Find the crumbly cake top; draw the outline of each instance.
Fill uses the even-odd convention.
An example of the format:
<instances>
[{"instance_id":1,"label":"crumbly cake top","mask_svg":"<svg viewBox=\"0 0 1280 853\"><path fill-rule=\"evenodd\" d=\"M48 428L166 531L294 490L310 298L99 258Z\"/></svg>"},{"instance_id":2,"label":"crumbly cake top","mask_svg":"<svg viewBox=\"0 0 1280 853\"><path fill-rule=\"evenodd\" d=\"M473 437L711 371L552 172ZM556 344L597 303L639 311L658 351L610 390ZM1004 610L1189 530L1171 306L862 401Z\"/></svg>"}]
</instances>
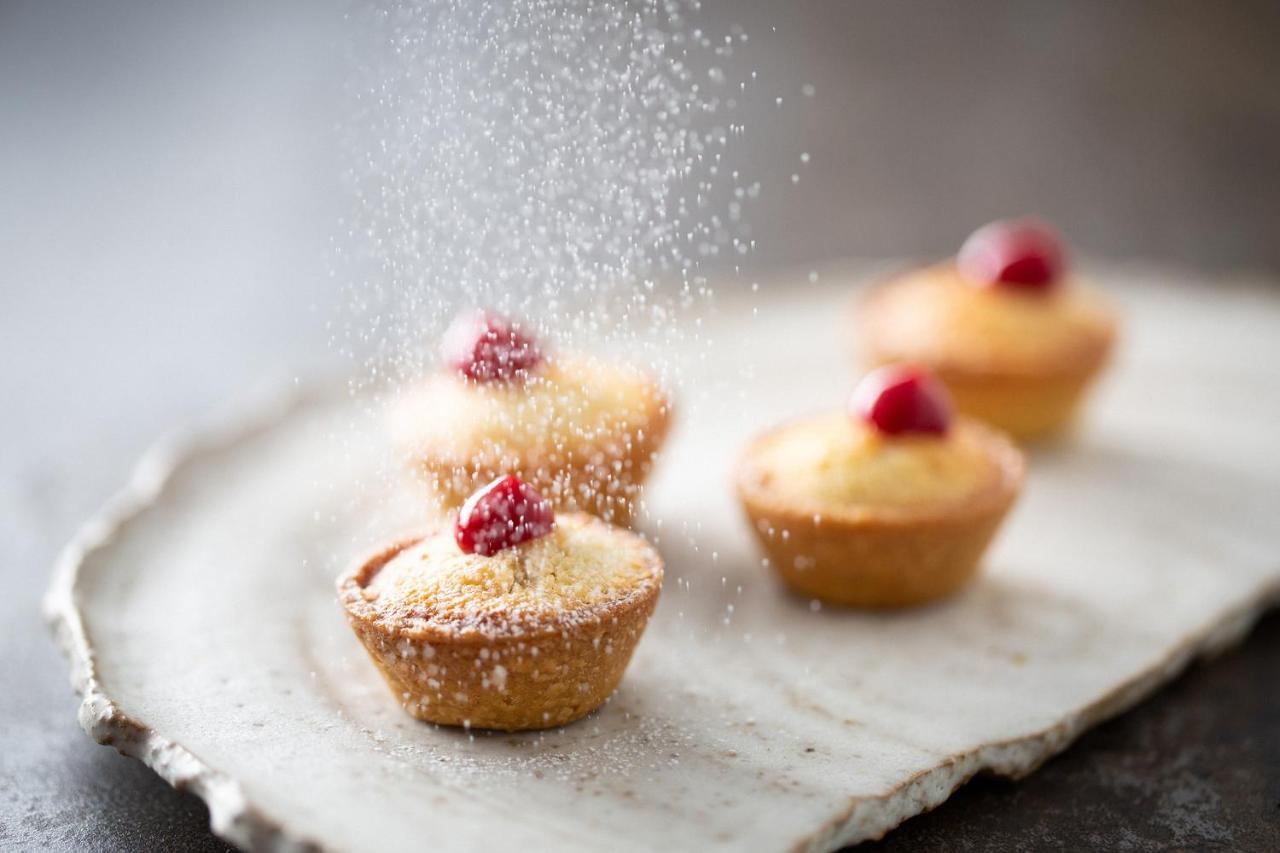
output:
<instances>
[{"instance_id":1,"label":"crumbly cake top","mask_svg":"<svg viewBox=\"0 0 1280 853\"><path fill-rule=\"evenodd\" d=\"M649 425L667 402L651 377L631 367L580 356L559 356L542 364L523 381L475 383L446 371L432 376L404 396L391 412L391 431L399 445L413 449L428 448L433 455L458 459L463 465L481 461L491 464L514 457L562 455L577 447L620 441Z\"/></svg>"},{"instance_id":2,"label":"crumbly cake top","mask_svg":"<svg viewBox=\"0 0 1280 853\"><path fill-rule=\"evenodd\" d=\"M963 279L952 263L946 263L919 270L889 282L874 294L866 331L881 354L895 359L984 371L1000 372L1026 370L1071 372L1099 359L1113 331L1112 313L1103 299L1076 279L1068 278L1045 292L1022 292L1010 289L975 286Z\"/></svg>"},{"instance_id":3,"label":"crumbly cake top","mask_svg":"<svg viewBox=\"0 0 1280 853\"><path fill-rule=\"evenodd\" d=\"M809 507L819 514L823 507L853 508L864 507L913 509L946 505L965 500L988 486L999 476L998 468L976 432L963 421L957 421L944 437L921 435L885 436L843 412L832 412L787 424L756 443L747 462L771 494L791 505Z\"/></svg>"},{"instance_id":4,"label":"crumbly cake top","mask_svg":"<svg viewBox=\"0 0 1280 853\"><path fill-rule=\"evenodd\" d=\"M510 624L563 620L624 598L661 582L661 563L655 551L640 537L579 512L558 514L555 528L548 535L488 556L461 552L450 529L431 535L395 555L364 585L363 596L380 618L391 621L424 619L429 622L494 629Z\"/></svg>"}]
</instances>

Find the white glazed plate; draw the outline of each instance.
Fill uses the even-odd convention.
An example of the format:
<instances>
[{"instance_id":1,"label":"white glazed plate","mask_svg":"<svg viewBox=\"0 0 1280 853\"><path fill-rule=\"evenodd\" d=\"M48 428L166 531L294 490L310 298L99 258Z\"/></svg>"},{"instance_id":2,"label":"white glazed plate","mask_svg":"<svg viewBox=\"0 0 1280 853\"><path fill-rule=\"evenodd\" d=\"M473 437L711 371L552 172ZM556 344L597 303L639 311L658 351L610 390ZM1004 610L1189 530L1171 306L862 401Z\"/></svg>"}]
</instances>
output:
<instances>
[{"instance_id":1,"label":"white glazed plate","mask_svg":"<svg viewBox=\"0 0 1280 853\"><path fill-rule=\"evenodd\" d=\"M418 723L401 712L354 639L333 596L333 578L344 564L417 515L407 494L386 500L380 435L347 397L313 398L224 423L149 457L130 486L66 551L47 606L72 663L84 729L208 801L214 831L248 850L465 850L500 841L509 849L828 849L876 836L940 802L976 772L1025 775L1094 723L1131 705L1200 655L1237 638L1280 593L1280 300L1254 287L1190 288L1155 275L1110 276L1128 313L1122 357L1072 440L1035 454L1028 488L992 551L981 579L949 603L896 614L835 612L786 595L759 562L728 488L734 452L750 432L802 411L840 404L855 374L846 343L848 289L828 286L727 304L708 332L719 345L690 369L687 392L674 441L649 494L648 534L669 561L663 600L620 690L601 712L562 730L526 735L471 734ZM745 351L756 355L755 379L743 384L737 366Z\"/></svg>"}]
</instances>

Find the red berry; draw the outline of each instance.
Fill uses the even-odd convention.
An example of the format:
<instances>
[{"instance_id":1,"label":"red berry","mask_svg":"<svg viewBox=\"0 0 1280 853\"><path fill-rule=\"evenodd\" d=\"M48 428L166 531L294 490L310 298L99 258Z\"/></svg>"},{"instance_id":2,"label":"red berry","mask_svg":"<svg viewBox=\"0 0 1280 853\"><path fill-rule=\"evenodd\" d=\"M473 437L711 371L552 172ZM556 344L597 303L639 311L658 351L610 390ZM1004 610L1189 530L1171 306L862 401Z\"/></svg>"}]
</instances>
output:
<instances>
[{"instance_id":1,"label":"red berry","mask_svg":"<svg viewBox=\"0 0 1280 853\"><path fill-rule=\"evenodd\" d=\"M949 394L941 383L924 369L904 365L891 365L874 370L865 376L857 386L850 403L854 414L888 436L913 433L943 435L948 430L952 417L952 405Z\"/></svg>"},{"instance_id":2,"label":"red berry","mask_svg":"<svg viewBox=\"0 0 1280 853\"><path fill-rule=\"evenodd\" d=\"M459 510L455 525L455 539L462 552L490 556L500 551L546 535L553 529L555 520L552 505L531 486L511 474L496 479L472 495Z\"/></svg>"},{"instance_id":3,"label":"red berry","mask_svg":"<svg viewBox=\"0 0 1280 853\"><path fill-rule=\"evenodd\" d=\"M443 335L443 353L446 364L466 378L479 382L506 381L523 377L543 360L543 355L535 338L506 317L485 310L477 310L459 314Z\"/></svg>"},{"instance_id":4,"label":"red berry","mask_svg":"<svg viewBox=\"0 0 1280 853\"><path fill-rule=\"evenodd\" d=\"M957 268L966 279L981 285L996 285L1031 290L1046 289L1059 279L1064 269L1064 255L1061 240L1051 228L1033 219L996 221L978 229L964 243L957 256Z\"/></svg>"}]
</instances>

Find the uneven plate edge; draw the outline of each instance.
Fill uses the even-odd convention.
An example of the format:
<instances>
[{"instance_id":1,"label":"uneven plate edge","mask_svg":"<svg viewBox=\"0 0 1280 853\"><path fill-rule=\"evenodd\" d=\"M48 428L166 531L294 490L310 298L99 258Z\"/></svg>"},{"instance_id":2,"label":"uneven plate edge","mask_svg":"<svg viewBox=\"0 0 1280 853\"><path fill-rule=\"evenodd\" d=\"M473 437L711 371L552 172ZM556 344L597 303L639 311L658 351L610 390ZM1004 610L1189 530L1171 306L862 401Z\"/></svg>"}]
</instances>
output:
<instances>
[{"instance_id":1,"label":"uneven plate edge","mask_svg":"<svg viewBox=\"0 0 1280 853\"><path fill-rule=\"evenodd\" d=\"M70 665L70 684L81 700L77 716L82 729L99 744L112 746L123 755L139 760L177 790L192 792L204 802L209 812L211 832L242 849L270 853L320 853L331 849L288 828L250 803L236 779L204 763L185 747L127 714L105 691L96 674L95 654L75 597L81 570L89 556L110 546L126 526L156 503L177 471L208 454L231 447L280 423L289 415L321 396L272 383L270 390L254 395L254 400L220 422L182 430L159 440L136 462L127 484L107 501L103 508L82 524L57 558L42 607L44 618Z\"/></svg>"},{"instance_id":2,"label":"uneven plate edge","mask_svg":"<svg viewBox=\"0 0 1280 853\"><path fill-rule=\"evenodd\" d=\"M1065 715L1061 721L1038 732L955 754L929 770L917 774L883 796L851 798L845 812L793 846L793 850L824 853L867 841L878 840L910 818L923 814L942 804L951 794L982 772L1015 780L1023 778L1064 750L1089 729L1131 709L1180 675L1195 661L1210 659L1242 641L1263 613L1280 604L1280 577L1268 580L1247 594L1244 604L1219 612L1212 620L1150 668L1121 683L1089 705Z\"/></svg>"},{"instance_id":3,"label":"uneven plate edge","mask_svg":"<svg viewBox=\"0 0 1280 853\"><path fill-rule=\"evenodd\" d=\"M206 764L186 748L124 712L106 692L97 677L94 652L75 598L81 568L91 555L110 546L126 525L155 504L176 472L206 456L276 427L292 413L335 395L317 390L277 389L214 425L197 426L161 440L140 458L126 486L80 527L57 559L43 606L45 618L70 664L70 683L81 699L78 716L81 727L95 741L141 761L177 790L192 792L207 804L212 832L242 849L267 853L318 853L335 850L286 826L251 803L236 779ZM1075 741L1086 730L1137 705L1200 658L1208 658L1241 641L1261 615L1280 602L1280 578L1274 578L1249 592L1243 605L1222 612L1148 670L1115 687L1111 692L1042 731L952 755L880 796L852 798L840 815L795 842L791 849L817 853L880 838L910 818L936 808L973 777L984 771L1014 779L1024 777Z\"/></svg>"}]
</instances>

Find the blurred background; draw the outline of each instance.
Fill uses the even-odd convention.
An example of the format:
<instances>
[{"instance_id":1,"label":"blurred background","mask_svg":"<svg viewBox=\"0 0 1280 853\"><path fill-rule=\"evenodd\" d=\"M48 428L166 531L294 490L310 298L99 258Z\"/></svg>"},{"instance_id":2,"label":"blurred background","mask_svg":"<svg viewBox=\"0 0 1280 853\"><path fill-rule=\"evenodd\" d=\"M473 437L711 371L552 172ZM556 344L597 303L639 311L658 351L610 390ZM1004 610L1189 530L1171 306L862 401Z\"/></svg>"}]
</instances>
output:
<instances>
[{"instance_id":1,"label":"blurred background","mask_svg":"<svg viewBox=\"0 0 1280 853\"><path fill-rule=\"evenodd\" d=\"M207 832L202 807L80 733L63 663L40 625L37 606L58 547L126 476L134 459L157 435L238 395L249 383L342 366L330 342L344 283L333 267L333 242L350 204L342 182L351 39L350 5L336 2L8 2L0 2L0 360L0 577L6 592L0 615L0 847L83 849L221 849ZM1246 275L1280 283L1280 3L1273 2L896 0L878 2L706 0L704 14L721 29L738 23L751 37L735 72L757 71L758 87L742 107L747 129L735 156L760 178L764 192L748 214L758 247L748 264L765 273L853 256L939 256L951 252L974 226L997 216L1034 212L1055 221L1084 255L1192 268L1213 277ZM1051 813L1065 790L1100 791L1078 750L1020 789L1021 810L1047 825L1075 823L1083 811ZM1235 659L1237 669L1269 679L1280 662L1280 633L1273 618ZM903 830L926 847L930 823L962 809L968 827L1001 810L1000 794L979 792ZM1194 674L1178 702L1213 720L1215 685ZM986 826L984 840L1019 844L1016 825ZM1103 731L1161 712L1161 699ZM1280 759L1275 735L1250 747Z\"/></svg>"}]
</instances>

